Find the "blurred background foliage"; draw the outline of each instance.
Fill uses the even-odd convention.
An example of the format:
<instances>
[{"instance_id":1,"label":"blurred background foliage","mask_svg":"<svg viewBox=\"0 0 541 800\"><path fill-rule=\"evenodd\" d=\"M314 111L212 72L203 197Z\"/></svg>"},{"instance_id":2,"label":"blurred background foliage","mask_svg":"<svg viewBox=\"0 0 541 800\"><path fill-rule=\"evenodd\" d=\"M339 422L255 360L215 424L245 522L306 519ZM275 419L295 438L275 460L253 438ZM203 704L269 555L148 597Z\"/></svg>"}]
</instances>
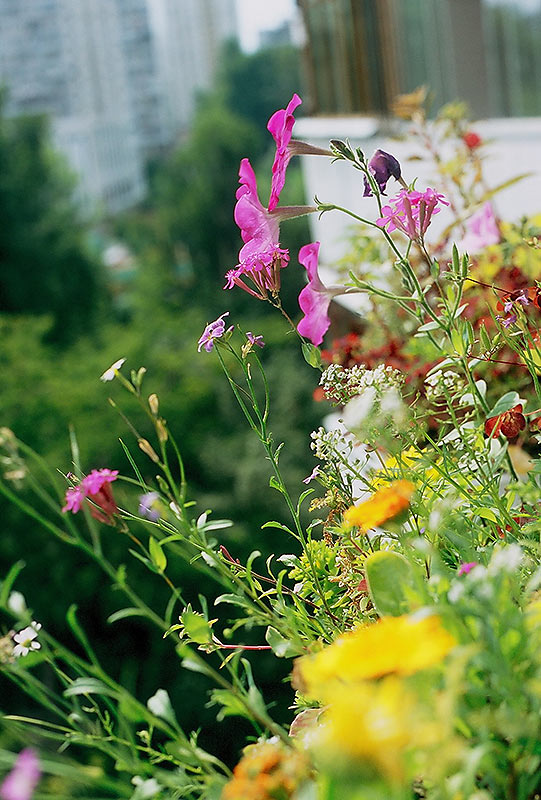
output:
<instances>
[{"instance_id":1,"label":"blurred background foliage","mask_svg":"<svg viewBox=\"0 0 541 800\"><path fill-rule=\"evenodd\" d=\"M241 240L233 218L239 160L249 155L260 178L260 197L267 201L274 144L265 127L268 117L299 89L298 52L286 46L245 56L232 44L225 50L219 89L201 97L191 135L161 161L149 165L151 190L143 206L113 219L82 221L73 200L73 181L60 158L49 147L46 119L28 117L8 120L0 114L0 356L0 423L38 451L53 468L65 473L71 468L68 428L72 424L79 443L84 471L106 466L131 473L118 439L123 437L149 484L153 482L152 462L138 450L133 436L107 399L110 394L143 435L148 435L144 416L118 384L101 384L97 378L116 358L127 357L126 368L148 367L144 394L158 393L162 411L179 443L196 505L194 515L212 507L216 516L231 518L235 525L221 534L228 549L243 560L252 549L272 552L277 531L260 527L267 519L287 519L281 497L269 487L266 461L243 421L215 358L195 349L204 324L225 310L246 330L263 333L268 346L262 353L272 392L271 428L278 443L287 431L288 445L281 458L283 473L295 492L313 466L308 434L318 423L320 413L312 400L314 373L302 360L297 341L275 311L238 290L222 292L223 274L236 263ZM103 620L124 603L93 564L86 563L2 499L2 535L0 539L0 576L20 557L28 562L16 585L46 629L78 650L63 621L69 604L77 602L81 620L107 668L144 701L160 686L168 686L179 719L186 728L204 728L202 743L234 762L247 728L239 721L237 741L216 736L215 710L205 708L205 679L181 670L170 644L135 619L109 626ZM291 249L291 263L284 275L284 306L294 318L299 315L296 298L305 276L296 259L298 248L310 239L305 219L285 226L282 242ZM162 607L166 600L157 581L127 555L127 545L106 529L105 546L113 562L127 561L129 572L148 604ZM96 253L96 238L126 243L136 263L132 280L119 291ZM197 602L197 593L217 596L220 587L208 585L190 566L178 562L175 576L186 597ZM282 198L283 204L304 202L300 171L293 162ZM259 653L253 663L259 683L276 683L276 660ZM29 711L11 686L0 685L7 711ZM126 494L120 498L124 506L137 511L137 497ZM25 496L24 482L15 490Z\"/></svg>"}]
</instances>

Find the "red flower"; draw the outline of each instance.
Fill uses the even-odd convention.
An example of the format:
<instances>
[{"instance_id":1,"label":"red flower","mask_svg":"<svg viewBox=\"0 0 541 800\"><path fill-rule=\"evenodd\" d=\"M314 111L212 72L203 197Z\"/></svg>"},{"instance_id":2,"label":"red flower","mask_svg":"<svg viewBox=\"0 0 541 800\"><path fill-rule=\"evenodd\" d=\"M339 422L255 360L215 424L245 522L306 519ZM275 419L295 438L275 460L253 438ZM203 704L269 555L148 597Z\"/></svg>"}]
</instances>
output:
<instances>
[{"instance_id":1,"label":"red flower","mask_svg":"<svg viewBox=\"0 0 541 800\"><path fill-rule=\"evenodd\" d=\"M524 415L522 414L523 408L522 404L518 404L511 409L487 420L485 424L485 435L496 437L501 433L509 439L515 438L526 425L526 421Z\"/></svg>"},{"instance_id":2,"label":"red flower","mask_svg":"<svg viewBox=\"0 0 541 800\"><path fill-rule=\"evenodd\" d=\"M476 133L472 131L463 134L463 140L467 147L471 150L475 149L482 144L482 140L480 136Z\"/></svg>"}]
</instances>

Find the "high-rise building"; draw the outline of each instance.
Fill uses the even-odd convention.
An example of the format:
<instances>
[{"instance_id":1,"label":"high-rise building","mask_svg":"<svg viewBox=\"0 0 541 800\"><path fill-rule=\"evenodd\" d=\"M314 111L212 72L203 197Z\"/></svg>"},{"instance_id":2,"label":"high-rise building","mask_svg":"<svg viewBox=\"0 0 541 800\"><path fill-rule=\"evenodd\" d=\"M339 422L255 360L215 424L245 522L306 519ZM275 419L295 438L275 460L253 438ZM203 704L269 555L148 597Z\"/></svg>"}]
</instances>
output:
<instances>
[{"instance_id":1,"label":"high-rise building","mask_svg":"<svg viewBox=\"0 0 541 800\"><path fill-rule=\"evenodd\" d=\"M7 113L13 115L24 113L47 113L51 115L54 144L64 152L79 178L78 195L82 203L92 210L101 205L113 213L136 203L144 193L141 161L128 88L128 76L122 47L120 6L108 0L0 0L0 80L8 89Z\"/></svg>"},{"instance_id":2,"label":"high-rise building","mask_svg":"<svg viewBox=\"0 0 541 800\"><path fill-rule=\"evenodd\" d=\"M236 35L235 0L0 0L0 83L8 88L7 114L44 113L51 115L54 144L65 153L79 179L78 196L91 211L101 207L113 214L138 202L144 194L143 166L148 157L171 145L188 127L194 112L196 91L210 88L215 78L222 42Z\"/></svg>"},{"instance_id":3,"label":"high-rise building","mask_svg":"<svg viewBox=\"0 0 541 800\"><path fill-rule=\"evenodd\" d=\"M163 94L167 131L169 137L174 139L187 128L194 112L197 91L210 88L215 78L221 49L226 40L237 36L235 0L149 0L149 8L153 33L156 45L157 62L160 87Z\"/></svg>"}]
</instances>

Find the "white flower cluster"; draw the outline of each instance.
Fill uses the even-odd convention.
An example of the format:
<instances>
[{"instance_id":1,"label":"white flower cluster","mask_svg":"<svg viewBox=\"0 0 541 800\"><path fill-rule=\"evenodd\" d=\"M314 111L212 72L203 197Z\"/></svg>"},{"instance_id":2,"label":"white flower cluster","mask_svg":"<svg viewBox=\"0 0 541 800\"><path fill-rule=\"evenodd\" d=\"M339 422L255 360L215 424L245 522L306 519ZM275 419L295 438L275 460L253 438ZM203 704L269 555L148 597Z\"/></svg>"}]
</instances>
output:
<instances>
[{"instance_id":1,"label":"white flower cluster","mask_svg":"<svg viewBox=\"0 0 541 800\"><path fill-rule=\"evenodd\" d=\"M344 404L353 398L363 393L366 389L370 388L378 392L382 392L392 387L402 386L405 378L399 371L389 366L379 365L373 370L369 370L361 365L355 365L349 369L337 364L331 364L322 374L320 382L328 399L337 404Z\"/></svg>"},{"instance_id":2,"label":"white flower cluster","mask_svg":"<svg viewBox=\"0 0 541 800\"><path fill-rule=\"evenodd\" d=\"M314 452L315 457L323 461L335 461L340 454L344 454L344 450L350 451L352 446L348 446L344 440L343 430L337 429L327 430L320 426L318 430L311 432L311 448Z\"/></svg>"},{"instance_id":3,"label":"white flower cluster","mask_svg":"<svg viewBox=\"0 0 541 800\"><path fill-rule=\"evenodd\" d=\"M462 377L450 370L448 371L438 370L425 378L425 387L427 400L433 402L440 400L448 395L452 397L456 392L464 389L464 381Z\"/></svg>"}]
</instances>

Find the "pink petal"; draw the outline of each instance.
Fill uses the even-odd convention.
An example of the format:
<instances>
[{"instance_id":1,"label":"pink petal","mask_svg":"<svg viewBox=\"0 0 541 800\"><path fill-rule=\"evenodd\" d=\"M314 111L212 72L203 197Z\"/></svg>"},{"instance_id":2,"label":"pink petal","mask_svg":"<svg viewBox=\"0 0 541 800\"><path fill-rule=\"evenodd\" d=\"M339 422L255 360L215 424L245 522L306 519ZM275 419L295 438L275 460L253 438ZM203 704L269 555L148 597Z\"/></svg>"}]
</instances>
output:
<instances>
[{"instance_id":1,"label":"pink petal","mask_svg":"<svg viewBox=\"0 0 541 800\"><path fill-rule=\"evenodd\" d=\"M317 262L320 244L317 242L303 246L299 252L299 262L306 268L309 279L308 285L303 288L299 295L298 301L301 309L305 315L296 328L299 333L310 340L316 346L321 344L324 335L330 326L330 319L327 312L333 294L328 292L319 278Z\"/></svg>"},{"instance_id":2,"label":"pink petal","mask_svg":"<svg viewBox=\"0 0 541 800\"><path fill-rule=\"evenodd\" d=\"M268 210L272 211L278 203L280 194L285 183L285 174L291 155L288 149L295 120L293 116L294 111L302 102L298 95L294 94L286 109L281 109L275 112L269 120L267 127L276 142L276 152L272 169L272 179Z\"/></svg>"},{"instance_id":3,"label":"pink petal","mask_svg":"<svg viewBox=\"0 0 541 800\"><path fill-rule=\"evenodd\" d=\"M245 243L239 254L239 262L242 262L255 253L266 249L272 244L278 242L279 234L279 218L270 215L262 205L259 199L255 174L249 160L245 158L241 162L239 172L240 181L241 185L237 191L237 202L234 215L235 220L241 231L242 238Z\"/></svg>"}]
</instances>

